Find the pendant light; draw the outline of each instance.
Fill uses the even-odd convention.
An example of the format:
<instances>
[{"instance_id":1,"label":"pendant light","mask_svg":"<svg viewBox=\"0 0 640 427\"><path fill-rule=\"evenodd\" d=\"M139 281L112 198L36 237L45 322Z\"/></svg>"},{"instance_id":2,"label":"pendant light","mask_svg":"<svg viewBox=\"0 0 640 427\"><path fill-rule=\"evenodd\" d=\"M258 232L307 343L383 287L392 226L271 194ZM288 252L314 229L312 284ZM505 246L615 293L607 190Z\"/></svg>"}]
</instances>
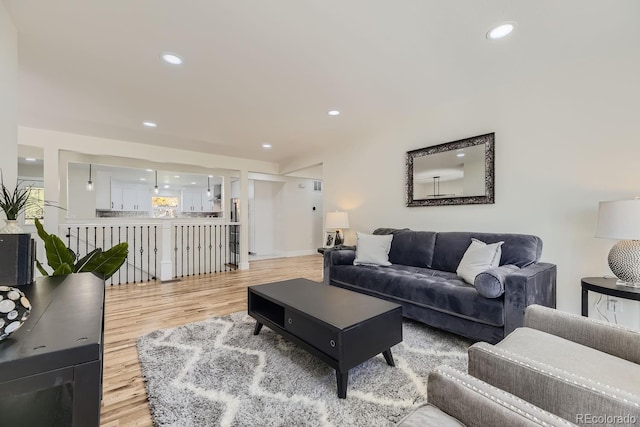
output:
<instances>
[{"instance_id":1,"label":"pendant light","mask_svg":"<svg viewBox=\"0 0 640 427\"><path fill-rule=\"evenodd\" d=\"M155 180L154 193L157 194L159 193L159 191L157 179L157 169L155 172Z\"/></svg>"},{"instance_id":2,"label":"pendant light","mask_svg":"<svg viewBox=\"0 0 640 427\"><path fill-rule=\"evenodd\" d=\"M208 176L207 178L207 197L211 197L210 183L210 179Z\"/></svg>"},{"instance_id":3,"label":"pendant light","mask_svg":"<svg viewBox=\"0 0 640 427\"><path fill-rule=\"evenodd\" d=\"M93 191L92 172L92 166L93 165L89 164L89 179L86 186L86 190L89 191Z\"/></svg>"}]
</instances>

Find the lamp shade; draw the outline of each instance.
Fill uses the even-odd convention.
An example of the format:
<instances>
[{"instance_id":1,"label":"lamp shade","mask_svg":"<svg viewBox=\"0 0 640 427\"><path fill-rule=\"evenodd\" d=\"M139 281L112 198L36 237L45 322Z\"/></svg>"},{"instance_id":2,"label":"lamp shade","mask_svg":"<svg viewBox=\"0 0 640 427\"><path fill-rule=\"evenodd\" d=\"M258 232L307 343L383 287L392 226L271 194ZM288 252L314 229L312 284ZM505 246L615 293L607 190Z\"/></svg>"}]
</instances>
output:
<instances>
[{"instance_id":1,"label":"lamp shade","mask_svg":"<svg viewBox=\"0 0 640 427\"><path fill-rule=\"evenodd\" d=\"M349 229L349 223L348 216L347 212L341 212L335 211L337 212L331 212L327 213L326 217L325 228L330 229Z\"/></svg>"},{"instance_id":2,"label":"lamp shade","mask_svg":"<svg viewBox=\"0 0 640 427\"><path fill-rule=\"evenodd\" d=\"M597 224L596 237L623 240L640 240L640 199L634 199L632 200L604 201L599 203L598 222Z\"/></svg>"}]
</instances>

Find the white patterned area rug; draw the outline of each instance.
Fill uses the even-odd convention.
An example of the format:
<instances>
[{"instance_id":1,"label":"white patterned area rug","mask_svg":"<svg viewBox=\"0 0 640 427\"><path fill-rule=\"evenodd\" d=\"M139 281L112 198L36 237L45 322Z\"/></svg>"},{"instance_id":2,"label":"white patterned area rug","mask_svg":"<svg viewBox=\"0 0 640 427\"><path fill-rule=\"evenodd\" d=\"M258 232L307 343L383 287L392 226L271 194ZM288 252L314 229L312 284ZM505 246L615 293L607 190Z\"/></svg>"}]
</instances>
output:
<instances>
[{"instance_id":1,"label":"white patterned area rug","mask_svg":"<svg viewBox=\"0 0 640 427\"><path fill-rule=\"evenodd\" d=\"M346 400L337 398L335 371L318 359L265 327L257 337L253 335L255 321L244 312L214 318L172 329L156 331L139 338L137 345L154 424L158 426L194 427L211 426L392 426L414 408L426 402L427 374L440 364L466 370L469 341L418 323L405 321L403 327L403 342L391 348L396 367L388 366L381 354L350 370Z\"/></svg>"}]
</instances>

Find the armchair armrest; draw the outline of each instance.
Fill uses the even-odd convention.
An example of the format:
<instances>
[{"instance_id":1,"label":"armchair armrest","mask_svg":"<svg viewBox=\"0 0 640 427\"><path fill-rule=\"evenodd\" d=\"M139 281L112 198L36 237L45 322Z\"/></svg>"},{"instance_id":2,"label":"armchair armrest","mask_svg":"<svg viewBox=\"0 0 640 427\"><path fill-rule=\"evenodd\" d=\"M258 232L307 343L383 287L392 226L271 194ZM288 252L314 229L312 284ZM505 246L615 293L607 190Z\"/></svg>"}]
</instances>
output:
<instances>
[{"instance_id":1,"label":"armchair armrest","mask_svg":"<svg viewBox=\"0 0 640 427\"><path fill-rule=\"evenodd\" d=\"M456 419L468 427L477 426L573 426L574 424L547 412L515 396L467 374L448 367L440 367L429 374L427 391L429 404L434 406L446 414ZM437 426L444 425L441 419L434 419L431 408L421 407L398 424L402 427Z\"/></svg>"},{"instance_id":2,"label":"armchair armrest","mask_svg":"<svg viewBox=\"0 0 640 427\"><path fill-rule=\"evenodd\" d=\"M521 398L540 408L581 425L589 424L587 417L616 417L621 420L631 419L635 423L640 413L640 397L623 390L529 357L524 354L508 350L483 342L472 344L468 351L469 356L468 369L469 374ZM573 357L580 357L574 354L569 355Z\"/></svg>"},{"instance_id":3,"label":"armchair armrest","mask_svg":"<svg viewBox=\"0 0 640 427\"><path fill-rule=\"evenodd\" d=\"M504 300L505 302L505 321L504 334L505 336L517 328L524 325L525 308L529 305L536 304L545 306L555 308L556 304L556 280L557 270L556 265L548 263L536 263L523 268L512 273L506 276Z\"/></svg>"},{"instance_id":4,"label":"armchair armrest","mask_svg":"<svg viewBox=\"0 0 640 427\"><path fill-rule=\"evenodd\" d=\"M525 326L532 328L575 342L635 363L640 365L640 331L635 330L593 319L555 310L537 305L527 307L525 317Z\"/></svg>"}]
</instances>

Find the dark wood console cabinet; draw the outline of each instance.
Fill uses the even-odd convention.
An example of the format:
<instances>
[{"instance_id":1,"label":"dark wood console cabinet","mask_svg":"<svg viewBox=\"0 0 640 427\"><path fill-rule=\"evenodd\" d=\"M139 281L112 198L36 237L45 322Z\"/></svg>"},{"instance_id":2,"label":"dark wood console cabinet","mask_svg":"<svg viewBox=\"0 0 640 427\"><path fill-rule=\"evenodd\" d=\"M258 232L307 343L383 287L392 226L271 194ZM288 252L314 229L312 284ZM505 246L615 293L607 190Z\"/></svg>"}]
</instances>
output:
<instances>
[{"instance_id":1,"label":"dark wood console cabinet","mask_svg":"<svg viewBox=\"0 0 640 427\"><path fill-rule=\"evenodd\" d=\"M0 424L19 426L54 426L65 425L89 427L99 426L102 389L103 335L104 327L104 281L91 273L81 273L72 275L40 278L33 284L20 287L28 298L32 306L31 314L22 327L0 344Z\"/></svg>"}]
</instances>

